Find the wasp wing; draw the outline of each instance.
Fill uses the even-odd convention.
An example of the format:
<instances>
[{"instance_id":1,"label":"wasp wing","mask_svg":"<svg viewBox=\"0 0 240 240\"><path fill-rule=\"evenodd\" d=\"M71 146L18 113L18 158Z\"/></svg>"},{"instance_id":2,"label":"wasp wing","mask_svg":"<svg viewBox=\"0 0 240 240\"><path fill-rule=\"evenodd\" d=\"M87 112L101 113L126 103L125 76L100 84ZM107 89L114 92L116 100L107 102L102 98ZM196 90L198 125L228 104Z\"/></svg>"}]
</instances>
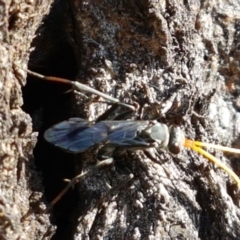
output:
<instances>
[{"instance_id":1,"label":"wasp wing","mask_svg":"<svg viewBox=\"0 0 240 240\"><path fill-rule=\"evenodd\" d=\"M108 140L107 145L111 146L120 147L145 147L149 146L149 143L148 143L142 138L137 134L149 126L149 121L104 121L101 123L103 123L107 126L109 130L108 135Z\"/></svg>"},{"instance_id":2,"label":"wasp wing","mask_svg":"<svg viewBox=\"0 0 240 240\"><path fill-rule=\"evenodd\" d=\"M94 123L95 122L89 122L83 119L79 118L71 118L67 120L56 124L47 130L45 131L44 136L45 140L46 140L50 143L67 151L70 147L73 141L79 132L81 132L91 127ZM86 144L81 144L79 151L80 152L82 152L89 148L89 140L88 142L83 139L83 143L85 143Z\"/></svg>"},{"instance_id":3,"label":"wasp wing","mask_svg":"<svg viewBox=\"0 0 240 240\"><path fill-rule=\"evenodd\" d=\"M44 135L45 139L49 142L56 146L61 148L69 152L76 153L83 152L92 147L97 145L104 144L109 146L122 147L146 147L150 145L138 136L138 131L144 129L148 127L149 121L102 121L94 124L94 122L88 122L82 119L76 118L72 118L68 120L55 125L51 128L46 131Z\"/></svg>"}]
</instances>

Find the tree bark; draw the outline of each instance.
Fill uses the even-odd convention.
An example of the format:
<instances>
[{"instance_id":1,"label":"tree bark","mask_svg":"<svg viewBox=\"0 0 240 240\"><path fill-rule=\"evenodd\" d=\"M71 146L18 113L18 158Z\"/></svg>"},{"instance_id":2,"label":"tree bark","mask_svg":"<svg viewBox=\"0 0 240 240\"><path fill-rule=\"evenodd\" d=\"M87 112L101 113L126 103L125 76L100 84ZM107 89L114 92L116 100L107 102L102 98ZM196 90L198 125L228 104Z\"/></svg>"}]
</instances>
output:
<instances>
[{"instance_id":1,"label":"tree bark","mask_svg":"<svg viewBox=\"0 0 240 240\"><path fill-rule=\"evenodd\" d=\"M35 48L30 57L29 68L44 74L70 78L80 81L130 104L139 104L139 109L131 119L156 119L168 125L180 125L187 138L225 145L238 145L240 116L238 112L239 106L239 27L240 6L238 1L224 2L200 1L91 1L70 0L55 2L48 17L42 22L43 15L47 14L50 5L44 2L37 6L27 5L25 12L16 5L9 18L7 12L10 6L4 5L6 14L2 30L1 59L2 84L1 137L1 159L2 237L9 239L50 239L53 233L52 239L237 239L240 234L239 219L239 189L229 176L198 154L185 149L179 155L174 155L165 150L152 149L146 152L140 150L126 153L111 166L99 169L83 179L58 202L50 215L56 220L50 224L48 215L36 209L47 204L38 192L43 192L40 175L34 169L32 156L33 140L31 136L40 132L34 152L35 165L42 175L42 183L44 187L44 196L48 202L65 186L63 178L72 178L82 170L86 171L96 163L96 152L90 151L79 156L74 156L46 143L43 138L43 132L53 124L71 117L82 117L88 120L94 120L105 111L108 105L102 102L94 101L92 94L86 94L89 98L76 94L61 94L67 90L62 86L43 82L30 78L23 94L24 103L23 108L33 119L33 134L30 119L20 108L22 104L21 86L25 84L25 73L16 67L12 70L13 63L17 63L24 67L27 61L30 47L37 27L37 36L31 45ZM223 155L217 151L211 152L239 175L240 167L235 156ZM108 186L114 187L126 179L129 171L135 175L133 179L121 188L104 197L109 191ZM101 199L101 203L95 204Z\"/></svg>"},{"instance_id":2,"label":"tree bark","mask_svg":"<svg viewBox=\"0 0 240 240\"><path fill-rule=\"evenodd\" d=\"M51 236L55 228L50 223L48 214L37 214L35 204L40 209L46 207L42 198L43 189L40 176L35 170L32 151L36 141L36 133L32 133L32 125L30 116L24 112L21 108L23 101L21 89L26 83L26 73L18 71L14 64L19 64L25 67L27 62L31 44L35 31L38 28L43 16L47 14L50 7L51 1L44 1L44 3L26 2L18 3L14 1L1 1L1 26L0 30L1 34L0 53L1 88L0 105L1 103L0 118L1 127L0 134L0 157L1 161L0 168L0 198L1 218L0 222L1 226L0 239L40 239L44 236Z\"/></svg>"}]
</instances>

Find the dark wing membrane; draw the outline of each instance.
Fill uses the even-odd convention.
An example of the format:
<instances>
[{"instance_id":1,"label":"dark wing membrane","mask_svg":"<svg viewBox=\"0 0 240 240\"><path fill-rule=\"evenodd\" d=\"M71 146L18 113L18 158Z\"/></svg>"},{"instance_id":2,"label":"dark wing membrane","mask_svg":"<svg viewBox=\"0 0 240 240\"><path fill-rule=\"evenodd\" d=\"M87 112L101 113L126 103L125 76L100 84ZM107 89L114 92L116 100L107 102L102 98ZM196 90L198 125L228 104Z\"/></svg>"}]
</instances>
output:
<instances>
[{"instance_id":1,"label":"dark wing membrane","mask_svg":"<svg viewBox=\"0 0 240 240\"><path fill-rule=\"evenodd\" d=\"M69 140L68 148L63 148L70 152L77 153L85 151L89 148L95 146L100 145L104 145L117 147L134 147L139 146L145 147L149 146L149 144L137 136L137 131L140 129L145 129L148 125L149 121L102 121L94 124L90 127L81 132L77 132L73 137L73 134Z\"/></svg>"},{"instance_id":2,"label":"dark wing membrane","mask_svg":"<svg viewBox=\"0 0 240 240\"><path fill-rule=\"evenodd\" d=\"M111 146L120 147L148 147L149 143L147 142L142 138L138 136L138 132L141 130L145 129L149 126L149 122L147 121L103 121L103 122L108 129L107 145Z\"/></svg>"},{"instance_id":3,"label":"dark wing membrane","mask_svg":"<svg viewBox=\"0 0 240 240\"><path fill-rule=\"evenodd\" d=\"M80 133L89 128L95 123L93 122L89 122L83 119L79 118L71 118L66 121L61 122L53 126L47 130L45 131L44 136L45 140L52 144L65 150L68 151L73 152L70 150L69 149L72 144L72 142L76 140L76 136ZM85 151L89 146L89 141L87 142L83 142L83 143L79 148L79 152Z\"/></svg>"},{"instance_id":4,"label":"dark wing membrane","mask_svg":"<svg viewBox=\"0 0 240 240\"><path fill-rule=\"evenodd\" d=\"M126 147L146 147L150 144L137 136L137 132L148 127L149 123L148 121L102 121L94 124L93 122L88 122L82 119L73 118L55 125L51 128L46 131L44 135L45 139L56 146L61 148L69 152L76 153L83 152L92 147L97 145L104 144L111 146Z\"/></svg>"}]
</instances>

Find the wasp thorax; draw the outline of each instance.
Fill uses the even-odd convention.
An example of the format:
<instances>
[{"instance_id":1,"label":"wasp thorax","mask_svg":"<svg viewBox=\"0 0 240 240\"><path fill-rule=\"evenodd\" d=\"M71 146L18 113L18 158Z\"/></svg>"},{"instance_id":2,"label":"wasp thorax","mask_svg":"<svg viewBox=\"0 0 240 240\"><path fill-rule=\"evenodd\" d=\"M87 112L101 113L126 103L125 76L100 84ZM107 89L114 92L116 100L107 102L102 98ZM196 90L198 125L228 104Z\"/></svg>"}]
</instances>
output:
<instances>
[{"instance_id":1,"label":"wasp thorax","mask_svg":"<svg viewBox=\"0 0 240 240\"><path fill-rule=\"evenodd\" d=\"M167 125L160 123L156 122L158 123L153 124L150 129L149 137L154 141L158 143L158 147L161 148L167 147L169 140L169 133Z\"/></svg>"},{"instance_id":2,"label":"wasp thorax","mask_svg":"<svg viewBox=\"0 0 240 240\"><path fill-rule=\"evenodd\" d=\"M171 126L169 129L170 138L169 139L168 148L170 152L174 154L178 154L181 150L183 148L184 144L185 137L183 132L180 128L180 127Z\"/></svg>"}]
</instances>

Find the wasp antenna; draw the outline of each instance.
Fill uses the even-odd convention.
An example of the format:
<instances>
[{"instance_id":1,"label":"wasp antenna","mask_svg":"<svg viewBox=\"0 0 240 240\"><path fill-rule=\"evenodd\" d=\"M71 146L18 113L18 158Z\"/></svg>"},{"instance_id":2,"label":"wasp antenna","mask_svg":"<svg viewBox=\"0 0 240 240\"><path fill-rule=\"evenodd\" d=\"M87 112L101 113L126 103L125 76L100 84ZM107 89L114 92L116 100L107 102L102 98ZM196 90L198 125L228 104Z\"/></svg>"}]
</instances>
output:
<instances>
[{"instance_id":1,"label":"wasp antenna","mask_svg":"<svg viewBox=\"0 0 240 240\"><path fill-rule=\"evenodd\" d=\"M190 148L193 150L199 153L209 160L215 164L220 168L226 172L237 184L240 189L240 180L238 176L229 168L216 158L211 154L207 152L203 149L195 145L195 142L197 141L193 141L186 138L184 146ZM204 142L203 144L205 144Z\"/></svg>"},{"instance_id":2,"label":"wasp antenna","mask_svg":"<svg viewBox=\"0 0 240 240\"><path fill-rule=\"evenodd\" d=\"M233 148L221 146L222 145L217 145L203 142L195 141L193 141L195 146L202 147L207 147L220 150L225 152L229 152L233 153L240 154L240 149Z\"/></svg>"}]
</instances>

